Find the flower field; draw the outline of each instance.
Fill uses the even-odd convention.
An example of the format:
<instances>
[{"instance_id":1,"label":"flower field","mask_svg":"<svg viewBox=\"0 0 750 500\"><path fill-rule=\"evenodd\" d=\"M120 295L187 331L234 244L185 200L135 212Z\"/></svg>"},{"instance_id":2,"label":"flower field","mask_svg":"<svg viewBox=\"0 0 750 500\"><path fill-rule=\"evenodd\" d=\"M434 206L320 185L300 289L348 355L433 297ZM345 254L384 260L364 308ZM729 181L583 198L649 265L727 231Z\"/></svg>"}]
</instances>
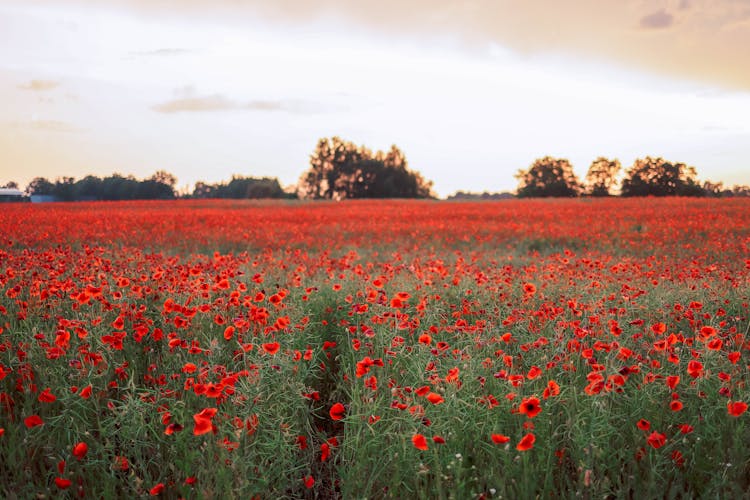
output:
<instances>
[{"instance_id":1,"label":"flower field","mask_svg":"<svg viewBox=\"0 0 750 500\"><path fill-rule=\"evenodd\" d=\"M745 199L674 199L520 200L480 203L389 201L331 203L202 201L50 204L7 204L0 213L0 494L4 497L336 498L739 497L750 497L750 203Z\"/></svg>"}]
</instances>

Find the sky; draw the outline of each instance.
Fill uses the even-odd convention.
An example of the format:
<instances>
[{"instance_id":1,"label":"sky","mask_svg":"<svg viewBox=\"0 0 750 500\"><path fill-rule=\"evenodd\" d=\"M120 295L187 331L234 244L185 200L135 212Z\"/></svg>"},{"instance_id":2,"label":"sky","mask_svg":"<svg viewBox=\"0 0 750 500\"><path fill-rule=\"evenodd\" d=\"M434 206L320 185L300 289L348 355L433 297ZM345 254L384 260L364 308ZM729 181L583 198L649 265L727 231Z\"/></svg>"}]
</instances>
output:
<instances>
[{"instance_id":1,"label":"sky","mask_svg":"<svg viewBox=\"0 0 750 500\"><path fill-rule=\"evenodd\" d=\"M596 157L618 158L626 169L639 157L658 156L695 166L701 180L723 181L725 185L750 183L750 0L582 0L567 2L532 0L356 0L0 0L0 185L12 180L23 188L34 177L128 174L142 179L164 169L177 176L179 189L191 191L195 181L214 183L230 179L232 175L277 177L283 185L294 185L305 170L318 139L335 135L374 150L387 150L394 143L405 153L409 166L434 182L434 191L442 197L457 191L507 191L518 187L514 174L545 155L567 158L582 179Z\"/></svg>"}]
</instances>

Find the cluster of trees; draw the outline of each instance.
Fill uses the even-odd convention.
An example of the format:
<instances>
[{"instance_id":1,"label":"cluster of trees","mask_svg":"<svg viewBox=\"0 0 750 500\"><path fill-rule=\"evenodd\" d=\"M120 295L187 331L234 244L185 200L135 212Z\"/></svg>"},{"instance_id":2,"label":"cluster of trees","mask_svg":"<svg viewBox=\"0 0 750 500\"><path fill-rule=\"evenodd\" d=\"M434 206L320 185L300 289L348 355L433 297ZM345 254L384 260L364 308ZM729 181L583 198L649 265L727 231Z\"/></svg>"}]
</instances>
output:
<instances>
[{"instance_id":1,"label":"cluster of trees","mask_svg":"<svg viewBox=\"0 0 750 500\"><path fill-rule=\"evenodd\" d=\"M310 159L310 168L302 174L295 192L284 190L277 179L234 176L230 181L216 184L197 182L193 191L185 197L238 199L263 198L353 199L358 198L433 198L432 181L427 181L420 173L409 169L405 155L394 144L387 152L371 150L335 136L320 139ZM698 182L695 168L679 162L671 162L659 157L638 158L623 174L619 160L600 157L593 161L583 182L579 181L569 160L547 156L536 160L527 170L519 170L515 176L519 181L517 197L550 197L613 196L618 189L620 196L750 196L750 187L740 185L727 190L721 183ZM97 200L171 199L177 196L175 189L177 178L164 171L159 171L143 181L117 174L103 178L90 175L77 181L70 177L58 178L53 182L41 177L34 178L26 189L26 195L46 195L60 201ZM448 199L500 199L514 196L509 193L467 193L460 191ZM3 187L19 188L14 181Z\"/></svg>"},{"instance_id":2,"label":"cluster of trees","mask_svg":"<svg viewBox=\"0 0 750 500\"><path fill-rule=\"evenodd\" d=\"M191 196L193 198L249 199L274 198L296 198L295 194L285 192L281 186L277 178L271 178L265 177L261 178L234 176L228 183L210 184L202 182L197 182Z\"/></svg>"},{"instance_id":3,"label":"cluster of trees","mask_svg":"<svg viewBox=\"0 0 750 500\"><path fill-rule=\"evenodd\" d=\"M632 166L624 172L624 177L620 180L621 165L619 161L600 157L593 161L586 175L584 182L579 181L569 160L547 156L536 160L527 170L521 170L516 174L519 184L517 192L519 197L574 197L583 195L588 196L611 196L616 187L620 185L620 195L624 197L645 196L738 196L745 195L750 189L744 186L736 186L732 189L724 189L721 183L714 183L707 181L702 184L698 182L695 168L679 162L671 162L659 157L647 157L636 160Z\"/></svg>"},{"instance_id":4,"label":"cluster of trees","mask_svg":"<svg viewBox=\"0 0 750 500\"><path fill-rule=\"evenodd\" d=\"M176 197L175 188L177 180L175 176L164 171L158 171L152 176L144 180L138 180L131 176L124 177L118 174L102 178L90 175L76 181L73 177L58 178L53 182L43 177L34 178L26 188L26 195L45 195L60 201L128 200L147 199L172 199Z\"/></svg>"},{"instance_id":5,"label":"cluster of trees","mask_svg":"<svg viewBox=\"0 0 750 500\"><path fill-rule=\"evenodd\" d=\"M425 180L420 173L410 170L404 155L394 144L388 152L378 151L374 154L364 146L359 146L338 137L320 139L310 159L310 168L302 175L298 187L299 197L315 199L390 198L425 198L432 197L431 188L432 182Z\"/></svg>"}]
</instances>

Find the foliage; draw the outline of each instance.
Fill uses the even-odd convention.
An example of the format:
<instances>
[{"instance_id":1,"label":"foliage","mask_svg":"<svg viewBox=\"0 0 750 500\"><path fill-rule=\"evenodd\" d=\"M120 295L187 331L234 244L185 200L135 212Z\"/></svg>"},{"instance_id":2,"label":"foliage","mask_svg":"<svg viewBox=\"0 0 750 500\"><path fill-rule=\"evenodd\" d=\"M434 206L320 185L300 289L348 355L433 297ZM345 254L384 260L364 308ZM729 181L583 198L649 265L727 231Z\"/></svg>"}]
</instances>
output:
<instances>
[{"instance_id":1,"label":"foliage","mask_svg":"<svg viewBox=\"0 0 750 500\"><path fill-rule=\"evenodd\" d=\"M519 170L515 177L520 181L517 192L518 197L577 197L581 192L582 188L569 161L565 159L560 159L548 156L535 160L528 170Z\"/></svg>"},{"instance_id":2,"label":"foliage","mask_svg":"<svg viewBox=\"0 0 750 500\"><path fill-rule=\"evenodd\" d=\"M234 176L228 183L210 184L202 182L197 182L192 195L193 198L249 199L276 198L289 198L294 196L285 192L280 185L278 179L265 177L261 178Z\"/></svg>"},{"instance_id":3,"label":"foliage","mask_svg":"<svg viewBox=\"0 0 750 500\"><path fill-rule=\"evenodd\" d=\"M71 177L60 177L54 183L43 177L34 178L28 185L25 192L29 195L46 195L51 196L60 201L90 201L105 200L109 201L151 199L171 199L175 197L175 187L177 180L173 175L163 171L157 171L152 177L140 181L131 176L126 177L116 174L102 178L91 175L85 177L77 181Z\"/></svg>"},{"instance_id":4,"label":"foliage","mask_svg":"<svg viewBox=\"0 0 750 500\"><path fill-rule=\"evenodd\" d=\"M586 175L585 182L586 187L585 191L587 195L598 197L612 195L611 191L617 183L617 176L622 167L618 159L610 160L604 157L600 157L593 161Z\"/></svg>"},{"instance_id":5,"label":"foliage","mask_svg":"<svg viewBox=\"0 0 750 500\"><path fill-rule=\"evenodd\" d=\"M627 170L622 186L622 196L704 196L704 191L698 183L696 178L697 176L695 168L679 162L669 162L660 157L654 158L648 156L642 159L637 159L631 168Z\"/></svg>"},{"instance_id":6,"label":"foliage","mask_svg":"<svg viewBox=\"0 0 750 500\"><path fill-rule=\"evenodd\" d=\"M310 159L310 168L302 175L298 188L298 192L302 198L323 199L385 198L431 198L431 182L426 181L419 173L409 170L405 156L394 144L388 152L378 151L374 154L368 149L337 137L320 139Z\"/></svg>"},{"instance_id":7,"label":"foliage","mask_svg":"<svg viewBox=\"0 0 750 500\"><path fill-rule=\"evenodd\" d=\"M447 200L493 200L510 199L515 198L514 194L508 192L492 193L485 191L481 193L469 192L465 192L460 190L447 197Z\"/></svg>"}]
</instances>

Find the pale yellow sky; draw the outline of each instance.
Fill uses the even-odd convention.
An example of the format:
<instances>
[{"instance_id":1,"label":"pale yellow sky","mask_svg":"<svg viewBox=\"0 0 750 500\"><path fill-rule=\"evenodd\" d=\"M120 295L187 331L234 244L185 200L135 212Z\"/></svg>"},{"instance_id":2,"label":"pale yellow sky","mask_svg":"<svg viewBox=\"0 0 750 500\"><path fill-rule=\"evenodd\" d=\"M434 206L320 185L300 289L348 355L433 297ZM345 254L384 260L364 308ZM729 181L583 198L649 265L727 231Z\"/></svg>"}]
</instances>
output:
<instances>
[{"instance_id":1,"label":"pale yellow sky","mask_svg":"<svg viewBox=\"0 0 750 500\"><path fill-rule=\"evenodd\" d=\"M335 135L382 150L395 143L405 152L411 166L433 181L440 196L459 190L512 190L517 186L514 173L545 154L569 158L582 177L596 156L618 157L626 168L638 157L654 155L694 165L702 178L750 185L750 2L742 0L585 0L576 2L405 0L356 1L160 0L3 0L0 9L0 184L12 179L23 185L36 176L133 174L141 178L163 168L177 175L180 186L228 179L233 174L279 177L283 184L296 183L318 138Z\"/></svg>"}]
</instances>

